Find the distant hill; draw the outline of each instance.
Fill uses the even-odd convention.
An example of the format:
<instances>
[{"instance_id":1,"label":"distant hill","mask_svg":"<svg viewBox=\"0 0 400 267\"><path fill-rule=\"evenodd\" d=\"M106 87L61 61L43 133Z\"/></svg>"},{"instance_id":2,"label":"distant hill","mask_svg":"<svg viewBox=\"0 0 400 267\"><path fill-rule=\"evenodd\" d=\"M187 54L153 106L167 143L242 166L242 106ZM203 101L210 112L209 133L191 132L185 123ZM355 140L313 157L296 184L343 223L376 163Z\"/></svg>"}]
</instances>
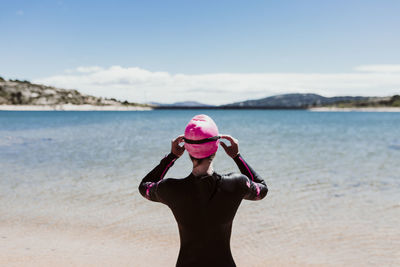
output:
<instances>
[{"instance_id":1,"label":"distant hill","mask_svg":"<svg viewBox=\"0 0 400 267\"><path fill-rule=\"evenodd\" d=\"M213 107L213 105L204 104L196 101L185 101L181 102L177 102L170 104L166 104L155 102L150 102L149 104L156 106L165 107L206 107Z\"/></svg>"},{"instance_id":2,"label":"distant hill","mask_svg":"<svg viewBox=\"0 0 400 267\"><path fill-rule=\"evenodd\" d=\"M332 104L337 102L350 101L357 101L369 99L369 97L353 96L328 97L324 97L320 95L316 94L300 94L297 93L293 94L285 94L268 97L260 99L243 101L225 105L223 106L228 107L256 108L304 108L316 106L322 106Z\"/></svg>"},{"instance_id":3,"label":"distant hill","mask_svg":"<svg viewBox=\"0 0 400 267\"><path fill-rule=\"evenodd\" d=\"M82 94L76 90L69 90L37 84L30 83L29 81L11 80L6 80L0 77L0 105L61 105L69 104L76 105L112 106L150 106L142 104L132 103L126 101L122 102L115 99L108 99Z\"/></svg>"}]
</instances>

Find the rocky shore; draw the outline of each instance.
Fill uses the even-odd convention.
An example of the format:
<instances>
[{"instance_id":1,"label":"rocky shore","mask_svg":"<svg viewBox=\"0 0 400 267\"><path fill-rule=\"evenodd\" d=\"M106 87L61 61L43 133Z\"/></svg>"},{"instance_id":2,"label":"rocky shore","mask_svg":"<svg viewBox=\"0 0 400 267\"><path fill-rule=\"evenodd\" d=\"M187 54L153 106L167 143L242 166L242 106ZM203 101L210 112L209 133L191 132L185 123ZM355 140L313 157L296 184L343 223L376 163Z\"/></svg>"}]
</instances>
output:
<instances>
[{"instance_id":1,"label":"rocky shore","mask_svg":"<svg viewBox=\"0 0 400 267\"><path fill-rule=\"evenodd\" d=\"M122 105L85 105L87 104L81 105L65 104L63 105L0 105L0 111L142 111L151 110L154 108L149 107Z\"/></svg>"},{"instance_id":2,"label":"rocky shore","mask_svg":"<svg viewBox=\"0 0 400 267\"><path fill-rule=\"evenodd\" d=\"M148 110L152 109L152 105L141 104L128 102L126 101L122 102L115 99L110 99L81 94L81 93L76 90L70 90L37 84L30 83L29 81L9 80L7 81L0 77L0 110Z\"/></svg>"}]
</instances>

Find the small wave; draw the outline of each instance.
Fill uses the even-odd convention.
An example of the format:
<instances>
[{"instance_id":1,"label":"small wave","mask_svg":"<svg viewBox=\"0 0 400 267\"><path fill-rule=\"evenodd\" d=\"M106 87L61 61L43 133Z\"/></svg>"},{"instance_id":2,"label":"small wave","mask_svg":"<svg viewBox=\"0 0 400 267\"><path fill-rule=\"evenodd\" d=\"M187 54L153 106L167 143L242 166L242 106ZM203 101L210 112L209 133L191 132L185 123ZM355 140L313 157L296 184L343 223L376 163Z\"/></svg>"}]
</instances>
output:
<instances>
[{"instance_id":1,"label":"small wave","mask_svg":"<svg viewBox=\"0 0 400 267\"><path fill-rule=\"evenodd\" d=\"M396 150L400 150L400 143L396 143L398 144L393 144L389 145L389 148L392 149Z\"/></svg>"},{"instance_id":2,"label":"small wave","mask_svg":"<svg viewBox=\"0 0 400 267\"><path fill-rule=\"evenodd\" d=\"M0 146L10 146L18 144L23 144L24 142L22 138L18 137L8 136L4 136L6 137L0 137Z\"/></svg>"},{"instance_id":3,"label":"small wave","mask_svg":"<svg viewBox=\"0 0 400 267\"><path fill-rule=\"evenodd\" d=\"M0 137L0 147L10 146L19 145L25 145L33 143L42 142L50 142L54 139L50 138L36 138L38 139L32 138L27 138L11 136L7 136L3 137Z\"/></svg>"}]
</instances>

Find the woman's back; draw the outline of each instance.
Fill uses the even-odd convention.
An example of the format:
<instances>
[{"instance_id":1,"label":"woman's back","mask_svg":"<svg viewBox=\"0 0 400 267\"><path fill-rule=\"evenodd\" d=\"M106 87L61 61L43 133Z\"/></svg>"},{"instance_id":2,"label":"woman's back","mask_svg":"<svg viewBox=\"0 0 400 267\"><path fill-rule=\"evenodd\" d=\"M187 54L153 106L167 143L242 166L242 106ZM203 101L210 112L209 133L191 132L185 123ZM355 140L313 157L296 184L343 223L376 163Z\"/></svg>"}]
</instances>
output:
<instances>
[{"instance_id":1,"label":"woman's back","mask_svg":"<svg viewBox=\"0 0 400 267\"><path fill-rule=\"evenodd\" d=\"M235 266L230 249L230 239L232 223L234 217L243 197L243 190L241 190L238 181L234 179L240 179L240 174L235 174L223 176L215 173L211 176L196 177L192 174L183 179L165 179L159 186L160 195L162 202L169 206L173 213L177 222L179 230L181 245L177 266Z\"/></svg>"}]
</instances>

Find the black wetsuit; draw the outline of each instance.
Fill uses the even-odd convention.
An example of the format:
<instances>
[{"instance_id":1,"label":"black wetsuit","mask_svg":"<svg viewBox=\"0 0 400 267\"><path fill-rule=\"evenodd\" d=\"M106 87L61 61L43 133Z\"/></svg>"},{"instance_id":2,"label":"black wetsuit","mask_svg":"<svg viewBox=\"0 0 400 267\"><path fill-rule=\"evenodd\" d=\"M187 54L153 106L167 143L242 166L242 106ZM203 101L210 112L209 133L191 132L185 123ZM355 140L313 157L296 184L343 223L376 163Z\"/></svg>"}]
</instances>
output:
<instances>
[{"instance_id":1,"label":"black wetsuit","mask_svg":"<svg viewBox=\"0 0 400 267\"><path fill-rule=\"evenodd\" d=\"M139 191L145 198L166 204L172 211L178 224L181 246L176 266L236 266L232 257L230 246L230 239L233 219L242 199L257 200L264 198L268 190L264 180L245 162L239 153L234 159L241 172L222 175L215 172L211 175L201 176L194 176L192 173L185 179L163 178L168 170L177 158L174 154L170 153L149 173L143 179L139 187Z\"/></svg>"}]
</instances>

